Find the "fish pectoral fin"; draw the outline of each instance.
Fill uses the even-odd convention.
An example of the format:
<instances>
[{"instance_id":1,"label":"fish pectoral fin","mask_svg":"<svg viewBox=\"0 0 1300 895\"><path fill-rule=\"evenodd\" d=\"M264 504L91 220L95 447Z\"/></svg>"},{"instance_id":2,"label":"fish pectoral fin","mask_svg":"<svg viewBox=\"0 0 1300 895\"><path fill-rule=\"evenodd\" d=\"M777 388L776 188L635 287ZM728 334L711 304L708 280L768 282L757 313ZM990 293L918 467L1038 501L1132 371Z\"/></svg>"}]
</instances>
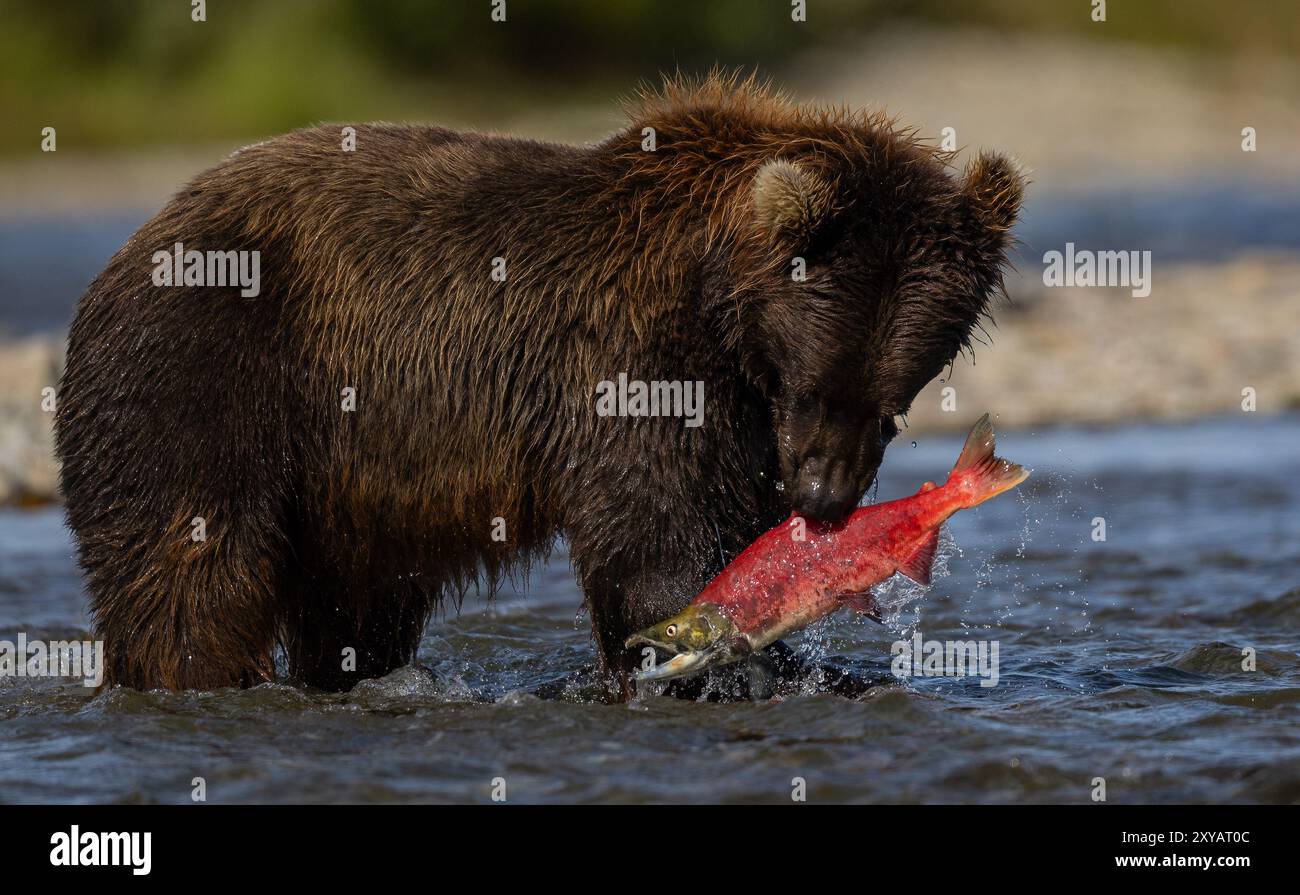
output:
<instances>
[{"instance_id":1,"label":"fish pectoral fin","mask_svg":"<svg viewBox=\"0 0 1300 895\"><path fill-rule=\"evenodd\" d=\"M938 546L939 534L936 528L927 536L910 556L898 565L897 571L919 584L930 585L933 565Z\"/></svg>"},{"instance_id":2,"label":"fish pectoral fin","mask_svg":"<svg viewBox=\"0 0 1300 895\"><path fill-rule=\"evenodd\" d=\"M729 638L722 644L733 662L736 658L750 656L753 652L753 648L748 638L742 634L738 634Z\"/></svg>"},{"instance_id":3,"label":"fish pectoral fin","mask_svg":"<svg viewBox=\"0 0 1300 895\"><path fill-rule=\"evenodd\" d=\"M842 605L852 609L857 612L878 623L883 623L880 610L870 592L847 594L841 598Z\"/></svg>"}]
</instances>

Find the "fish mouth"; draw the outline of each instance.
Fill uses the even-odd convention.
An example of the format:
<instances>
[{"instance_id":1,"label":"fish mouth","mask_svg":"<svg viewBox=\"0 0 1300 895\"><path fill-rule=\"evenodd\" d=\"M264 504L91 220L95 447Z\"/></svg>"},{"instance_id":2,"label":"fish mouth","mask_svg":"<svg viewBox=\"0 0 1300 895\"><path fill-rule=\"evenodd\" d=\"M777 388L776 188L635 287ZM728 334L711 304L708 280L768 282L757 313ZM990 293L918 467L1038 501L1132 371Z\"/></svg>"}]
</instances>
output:
<instances>
[{"instance_id":1,"label":"fish mouth","mask_svg":"<svg viewBox=\"0 0 1300 895\"><path fill-rule=\"evenodd\" d=\"M687 675L706 668L712 663L709 659L713 651L712 647L701 650L682 650L678 644L658 640L642 632L626 638L625 647L629 649L639 646L649 646L657 650L671 654L672 658L665 662L657 663L653 668L634 673L633 678L637 682L666 680Z\"/></svg>"},{"instance_id":2,"label":"fish mouth","mask_svg":"<svg viewBox=\"0 0 1300 895\"><path fill-rule=\"evenodd\" d=\"M725 665L742 659L753 651L749 638L742 633L733 633L699 649L684 648L678 644L660 642L642 634L634 635L625 642L627 646L648 645L672 654L671 658L652 667L634 673L633 680L638 682L664 681L698 674L712 667Z\"/></svg>"},{"instance_id":3,"label":"fish mouth","mask_svg":"<svg viewBox=\"0 0 1300 895\"><path fill-rule=\"evenodd\" d=\"M666 662L656 664L653 668L635 673L632 678L638 682L663 681L696 674L716 665L723 664L734 659L735 655L731 641L724 641L700 650L690 650L678 652ZM643 642L652 643L648 638L643 638ZM666 647L671 652L676 648ZM664 644L652 644L660 647Z\"/></svg>"},{"instance_id":4,"label":"fish mouth","mask_svg":"<svg viewBox=\"0 0 1300 895\"><path fill-rule=\"evenodd\" d=\"M628 637L625 641L625 648L630 649L636 646L642 645L646 645L660 649L670 653L676 653L680 651L676 645L657 640L650 637L643 633L639 633Z\"/></svg>"}]
</instances>

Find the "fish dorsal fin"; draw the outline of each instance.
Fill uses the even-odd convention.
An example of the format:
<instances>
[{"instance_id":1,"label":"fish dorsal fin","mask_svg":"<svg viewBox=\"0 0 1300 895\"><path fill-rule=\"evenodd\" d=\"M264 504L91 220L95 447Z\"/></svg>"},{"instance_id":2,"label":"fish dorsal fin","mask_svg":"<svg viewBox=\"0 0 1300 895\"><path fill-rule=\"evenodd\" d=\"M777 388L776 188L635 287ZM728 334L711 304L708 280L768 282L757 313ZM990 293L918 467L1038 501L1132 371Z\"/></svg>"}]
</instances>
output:
<instances>
[{"instance_id":1,"label":"fish dorsal fin","mask_svg":"<svg viewBox=\"0 0 1300 895\"><path fill-rule=\"evenodd\" d=\"M842 605L846 606L878 623L883 623L879 609L874 600L870 591L861 593L847 594L841 598Z\"/></svg>"},{"instance_id":2,"label":"fish dorsal fin","mask_svg":"<svg viewBox=\"0 0 1300 895\"><path fill-rule=\"evenodd\" d=\"M937 551L939 534L936 528L927 536L910 556L898 565L897 571L919 584L926 585L931 584L931 575L934 559Z\"/></svg>"}]
</instances>

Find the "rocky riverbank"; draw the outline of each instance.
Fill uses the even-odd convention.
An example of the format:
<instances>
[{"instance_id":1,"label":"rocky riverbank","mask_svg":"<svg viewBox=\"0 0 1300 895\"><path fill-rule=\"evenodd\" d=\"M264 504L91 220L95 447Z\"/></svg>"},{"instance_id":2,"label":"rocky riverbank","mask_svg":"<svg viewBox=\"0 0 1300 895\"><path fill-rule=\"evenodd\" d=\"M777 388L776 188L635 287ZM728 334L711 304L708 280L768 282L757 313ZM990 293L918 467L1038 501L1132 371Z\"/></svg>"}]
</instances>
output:
<instances>
[{"instance_id":1,"label":"rocky riverbank","mask_svg":"<svg viewBox=\"0 0 1300 895\"><path fill-rule=\"evenodd\" d=\"M1258 413L1277 413L1300 408L1300 258L1292 256L1248 255L1220 264L1154 265L1151 296L1135 299L1128 289L1048 288L1027 278L1012 287L1012 306L994 313L996 326L989 329L989 345L978 345L971 356L960 358L943 382L932 382L918 398L908 419L914 432L964 428L973 417L986 410L995 413L1004 428L1072 423L1103 424L1243 412L1243 403L1252 393ZM944 411L943 388L955 389L956 412ZM1026 264L1026 272L1036 275L1042 267Z\"/></svg>"},{"instance_id":2,"label":"rocky riverbank","mask_svg":"<svg viewBox=\"0 0 1300 895\"><path fill-rule=\"evenodd\" d=\"M39 504L55 499L57 484L57 469L52 452L52 430L51 393L45 390L56 388L63 362L64 346L62 337L44 336L0 343L0 447L0 504Z\"/></svg>"}]
</instances>

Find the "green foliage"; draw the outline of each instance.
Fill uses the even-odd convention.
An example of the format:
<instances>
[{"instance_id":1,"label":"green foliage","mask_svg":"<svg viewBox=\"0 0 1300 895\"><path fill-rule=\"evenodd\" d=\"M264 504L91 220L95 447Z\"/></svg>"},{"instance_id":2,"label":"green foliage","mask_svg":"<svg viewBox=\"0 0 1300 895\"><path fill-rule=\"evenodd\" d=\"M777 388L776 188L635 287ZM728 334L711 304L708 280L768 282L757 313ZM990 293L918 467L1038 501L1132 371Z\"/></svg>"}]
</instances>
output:
<instances>
[{"instance_id":1,"label":"green foliage","mask_svg":"<svg viewBox=\"0 0 1300 895\"><path fill-rule=\"evenodd\" d=\"M220 141L257 138L323 120L428 119L486 124L502 115L568 97L605 101L666 70L700 71L718 65L778 71L797 57L905 19L937 26L981 24L997 28L1068 31L1085 37L1179 44L1214 50L1260 47L1276 52L1295 52L1298 19L1287 3L1239 2L1229 5L1160 0L1109 3L1109 22L1094 27L1086 0L974 0L807 0L808 22L792 23L790 0L508 0L506 23L491 21L492 0L208 0L206 23L191 22L189 0L0 0L0 101L9 125L0 132L0 152L33 152L42 125L59 127L61 148Z\"/></svg>"}]
</instances>

